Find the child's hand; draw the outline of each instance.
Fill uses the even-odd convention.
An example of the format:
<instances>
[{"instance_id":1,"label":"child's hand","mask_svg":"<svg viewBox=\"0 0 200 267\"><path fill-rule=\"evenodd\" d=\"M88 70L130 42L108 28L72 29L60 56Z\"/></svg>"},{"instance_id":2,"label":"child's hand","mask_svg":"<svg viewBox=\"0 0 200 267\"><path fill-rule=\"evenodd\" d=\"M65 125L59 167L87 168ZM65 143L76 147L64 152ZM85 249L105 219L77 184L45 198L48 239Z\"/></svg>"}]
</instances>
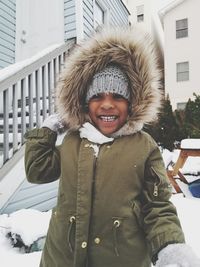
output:
<instances>
[{"instance_id":1,"label":"child's hand","mask_svg":"<svg viewBox=\"0 0 200 267\"><path fill-rule=\"evenodd\" d=\"M156 263L156 267L200 267L200 259L198 258L197 257L193 251L188 245L184 244L171 244L161 250L158 254L158 259Z\"/></svg>"},{"instance_id":2,"label":"child's hand","mask_svg":"<svg viewBox=\"0 0 200 267\"><path fill-rule=\"evenodd\" d=\"M63 132L65 127L62 122L58 114L56 113L54 114L53 114L47 117L42 124L41 128L42 127L46 127L58 133L59 133Z\"/></svg>"}]
</instances>

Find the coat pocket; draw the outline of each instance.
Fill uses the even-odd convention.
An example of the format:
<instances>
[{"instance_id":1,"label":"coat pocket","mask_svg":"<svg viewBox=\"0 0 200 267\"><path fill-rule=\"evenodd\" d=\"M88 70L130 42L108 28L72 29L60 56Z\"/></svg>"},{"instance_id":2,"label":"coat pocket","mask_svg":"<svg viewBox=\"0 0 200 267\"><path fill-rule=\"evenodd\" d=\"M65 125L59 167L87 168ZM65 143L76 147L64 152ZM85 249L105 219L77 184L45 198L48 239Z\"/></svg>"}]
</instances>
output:
<instances>
[{"instance_id":1,"label":"coat pocket","mask_svg":"<svg viewBox=\"0 0 200 267\"><path fill-rule=\"evenodd\" d=\"M60 246L64 248L71 253L73 253L74 252L75 242L76 220L76 215L75 213L70 211L67 213L63 213L55 208L54 207L52 214L52 218L49 230L51 233L56 243L60 245Z\"/></svg>"},{"instance_id":2,"label":"coat pocket","mask_svg":"<svg viewBox=\"0 0 200 267\"><path fill-rule=\"evenodd\" d=\"M113 216L112 219L112 234L113 246L113 250L116 256L121 256L122 251L128 253L128 251L132 251L136 244L135 245L135 240L140 243L144 239L143 228L143 221L141 209L141 206L139 202L135 200L134 200L130 202L129 211L126 216L122 217L123 216Z\"/></svg>"}]
</instances>

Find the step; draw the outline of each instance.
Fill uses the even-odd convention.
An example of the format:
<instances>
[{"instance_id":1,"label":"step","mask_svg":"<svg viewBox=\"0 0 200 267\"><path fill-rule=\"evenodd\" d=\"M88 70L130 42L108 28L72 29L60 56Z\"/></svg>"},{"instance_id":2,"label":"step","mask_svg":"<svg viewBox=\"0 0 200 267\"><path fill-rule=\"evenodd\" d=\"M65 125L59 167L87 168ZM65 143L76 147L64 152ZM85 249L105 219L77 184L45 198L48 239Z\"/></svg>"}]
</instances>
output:
<instances>
[{"instance_id":1,"label":"step","mask_svg":"<svg viewBox=\"0 0 200 267\"><path fill-rule=\"evenodd\" d=\"M8 115L9 119L12 119L13 117L13 113L11 110ZM29 116L29 109L27 108L26 107L25 116ZM0 113L0 122L3 121L3 115L4 117L3 113ZM21 117L21 110L18 110L17 117ZM40 115L43 115L43 111L41 108L40 113ZM46 110L47 114L49 113L49 109ZM35 109L33 113L35 114L35 112L36 114Z\"/></svg>"},{"instance_id":2,"label":"step","mask_svg":"<svg viewBox=\"0 0 200 267\"><path fill-rule=\"evenodd\" d=\"M13 131L13 118L9 118L8 122L9 124L9 132L12 133ZM17 120L18 132L21 132L21 117L18 117ZM4 121L2 120L0 120L0 133L2 134L4 131ZM26 116L26 128L29 128L29 118L30 117ZM35 127L36 124L36 117L34 114L33 121Z\"/></svg>"}]
</instances>

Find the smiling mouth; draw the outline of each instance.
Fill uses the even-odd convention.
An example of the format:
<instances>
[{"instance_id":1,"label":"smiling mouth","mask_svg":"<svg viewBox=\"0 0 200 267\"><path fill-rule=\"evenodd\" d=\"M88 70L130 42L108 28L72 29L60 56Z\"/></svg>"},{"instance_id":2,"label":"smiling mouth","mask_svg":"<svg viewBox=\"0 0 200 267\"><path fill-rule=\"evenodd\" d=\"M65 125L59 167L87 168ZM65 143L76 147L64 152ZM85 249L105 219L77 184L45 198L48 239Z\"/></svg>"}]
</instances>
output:
<instances>
[{"instance_id":1,"label":"smiling mouth","mask_svg":"<svg viewBox=\"0 0 200 267\"><path fill-rule=\"evenodd\" d=\"M104 122L112 122L114 121L119 117L115 115L109 116L102 115L98 117Z\"/></svg>"}]
</instances>

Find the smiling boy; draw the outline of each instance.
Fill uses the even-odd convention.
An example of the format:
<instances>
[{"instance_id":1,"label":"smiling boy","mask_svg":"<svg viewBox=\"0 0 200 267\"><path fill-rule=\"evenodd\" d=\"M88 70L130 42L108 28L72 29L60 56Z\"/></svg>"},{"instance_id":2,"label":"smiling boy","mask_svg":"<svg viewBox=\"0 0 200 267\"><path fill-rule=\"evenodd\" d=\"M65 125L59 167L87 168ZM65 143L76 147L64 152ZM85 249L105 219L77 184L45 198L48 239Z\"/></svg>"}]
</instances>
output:
<instances>
[{"instance_id":1,"label":"smiling boy","mask_svg":"<svg viewBox=\"0 0 200 267\"><path fill-rule=\"evenodd\" d=\"M110 135L115 132L123 126L127 120L128 114L128 109L130 97L130 93L128 89L128 79L123 72L119 67L112 65L108 65L104 70L100 72L95 75L89 88L87 93L86 100L86 104L88 101L89 111L89 116L93 123L99 131L105 135Z\"/></svg>"},{"instance_id":2,"label":"smiling boy","mask_svg":"<svg viewBox=\"0 0 200 267\"><path fill-rule=\"evenodd\" d=\"M57 204L53 210L45 245L42 255L40 267L150 267L152 261L158 267L163 267L172 264L181 267L199 267L200 263L190 248L185 243L184 237L175 207L169 200L171 196L171 190L160 151L154 140L146 133L142 131L143 125L154 120L159 107L161 98L160 81L161 77L152 43L150 39L135 29L114 29L96 35L75 50L67 60L65 70L56 92L57 116L53 115L46 119L40 129L34 129L26 134L27 139L25 157L25 167L28 180L35 183L47 183L60 178ZM55 146L60 121L69 129L60 147Z\"/></svg>"}]
</instances>

